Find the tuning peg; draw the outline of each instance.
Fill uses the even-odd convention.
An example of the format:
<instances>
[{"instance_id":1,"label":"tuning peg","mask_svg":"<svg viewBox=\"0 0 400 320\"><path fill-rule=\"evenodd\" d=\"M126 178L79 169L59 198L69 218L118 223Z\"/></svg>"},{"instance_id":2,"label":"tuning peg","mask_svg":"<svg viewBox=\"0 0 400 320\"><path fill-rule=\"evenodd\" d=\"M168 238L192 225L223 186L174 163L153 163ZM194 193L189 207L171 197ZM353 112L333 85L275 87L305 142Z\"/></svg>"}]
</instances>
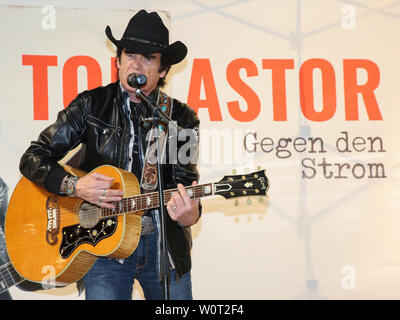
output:
<instances>
[{"instance_id":1,"label":"tuning peg","mask_svg":"<svg viewBox=\"0 0 400 320\"><path fill-rule=\"evenodd\" d=\"M238 199L235 199L235 206L239 206L239 202Z\"/></svg>"},{"instance_id":2,"label":"tuning peg","mask_svg":"<svg viewBox=\"0 0 400 320\"><path fill-rule=\"evenodd\" d=\"M261 196L260 195L258 202L260 203L264 203L264 198Z\"/></svg>"},{"instance_id":3,"label":"tuning peg","mask_svg":"<svg viewBox=\"0 0 400 320\"><path fill-rule=\"evenodd\" d=\"M258 165L257 167L257 171L260 171L261 170L261 166Z\"/></svg>"},{"instance_id":4,"label":"tuning peg","mask_svg":"<svg viewBox=\"0 0 400 320\"><path fill-rule=\"evenodd\" d=\"M246 202L248 204L246 205L251 205L251 200L249 197Z\"/></svg>"},{"instance_id":5,"label":"tuning peg","mask_svg":"<svg viewBox=\"0 0 400 320\"><path fill-rule=\"evenodd\" d=\"M252 221L251 215L248 215L247 217L247 221L250 222Z\"/></svg>"},{"instance_id":6,"label":"tuning peg","mask_svg":"<svg viewBox=\"0 0 400 320\"><path fill-rule=\"evenodd\" d=\"M245 168L245 173L249 173L250 169L249 168Z\"/></svg>"},{"instance_id":7,"label":"tuning peg","mask_svg":"<svg viewBox=\"0 0 400 320\"><path fill-rule=\"evenodd\" d=\"M232 172L232 174L236 175L237 173L237 169L233 169Z\"/></svg>"}]
</instances>

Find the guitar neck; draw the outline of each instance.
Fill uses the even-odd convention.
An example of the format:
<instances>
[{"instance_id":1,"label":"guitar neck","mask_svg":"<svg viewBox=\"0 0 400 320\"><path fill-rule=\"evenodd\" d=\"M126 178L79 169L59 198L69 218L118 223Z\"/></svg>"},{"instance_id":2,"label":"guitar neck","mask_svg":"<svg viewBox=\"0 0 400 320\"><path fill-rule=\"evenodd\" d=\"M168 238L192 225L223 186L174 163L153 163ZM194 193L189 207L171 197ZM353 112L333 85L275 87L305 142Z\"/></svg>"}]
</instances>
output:
<instances>
[{"instance_id":1,"label":"guitar neck","mask_svg":"<svg viewBox=\"0 0 400 320\"><path fill-rule=\"evenodd\" d=\"M0 293L4 292L5 291L11 287L23 281L24 279L16 272L11 263L12 262L7 262L7 263L0 267Z\"/></svg>"},{"instance_id":2,"label":"guitar neck","mask_svg":"<svg viewBox=\"0 0 400 320\"><path fill-rule=\"evenodd\" d=\"M102 208L102 215L103 217L120 214L124 214L130 212L142 211L156 208L160 207L159 194L158 192L151 192L142 194L131 197L125 198L118 202L114 202L115 207L114 209ZM213 183L209 183L205 184L185 187L186 190L191 199L198 199L203 197L210 196L215 194L214 185ZM164 201L165 206L172 197L173 193L179 191L176 187L175 189L171 189L163 191Z\"/></svg>"}]
</instances>

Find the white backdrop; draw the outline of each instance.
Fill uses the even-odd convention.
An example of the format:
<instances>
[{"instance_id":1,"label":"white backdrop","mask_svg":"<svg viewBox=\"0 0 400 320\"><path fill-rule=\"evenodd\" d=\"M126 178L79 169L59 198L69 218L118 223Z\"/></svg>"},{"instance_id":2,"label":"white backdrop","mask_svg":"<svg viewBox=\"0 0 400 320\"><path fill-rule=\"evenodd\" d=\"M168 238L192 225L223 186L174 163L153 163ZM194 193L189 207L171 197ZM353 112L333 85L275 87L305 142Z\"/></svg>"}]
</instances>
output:
<instances>
[{"instance_id":1,"label":"white backdrop","mask_svg":"<svg viewBox=\"0 0 400 320\"><path fill-rule=\"evenodd\" d=\"M399 107L399 47L395 38L400 28L400 4L396 1L367 0L360 2L333 0L238 1L230 0L207 1L203 0L141 1L90 1L1 1L0 8L1 41L0 62L0 147L2 151L0 174L12 191L19 178L18 165L20 156L40 131L53 121L63 106L66 94L73 92L71 78L63 79L73 57L80 63L93 63L88 82L88 71L83 67L78 68L77 90L81 91L99 80L104 86L112 80L111 60L115 55L114 48L104 34L105 25L110 25L116 38L120 37L131 16L140 8L159 11L171 31L171 41L181 40L190 48L187 58L171 70L167 92L197 109L201 122L201 157L199 167L202 182L218 180L235 169L239 173L264 168L271 183L268 200L240 198L238 208L234 201L215 198L203 200L203 218L192 230L194 238L192 279L194 299L397 299L400 282L399 226ZM30 293L11 288L13 299L83 299L72 285L67 288ZM42 56L44 69L35 69L42 76L47 73L48 91L44 85L46 78L33 82L34 65L38 68L37 56ZM134 299L142 299L140 287L135 285ZM35 106L34 90L45 100ZM44 99L43 92L48 92L48 99Z\"/></svg>"}]
</instances>

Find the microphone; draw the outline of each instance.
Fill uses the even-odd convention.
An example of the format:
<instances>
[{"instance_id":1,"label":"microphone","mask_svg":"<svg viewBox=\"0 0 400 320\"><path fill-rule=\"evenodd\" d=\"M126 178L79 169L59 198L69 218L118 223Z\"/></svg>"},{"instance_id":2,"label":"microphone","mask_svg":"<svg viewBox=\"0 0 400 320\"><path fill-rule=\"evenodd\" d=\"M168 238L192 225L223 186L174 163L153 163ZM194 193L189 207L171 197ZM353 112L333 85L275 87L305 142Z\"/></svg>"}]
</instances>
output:
<instances>
[{"instance_id":1,"label":"microphone","mask_svg":"<svg viewBox=\"0 0 400 320\"><path fill-rule=\"evenodd\" d=\"M131 73L133 74L128 75L127 80L128 85L135 88L140 88L144 86L147 82L147 78L145 75L141 74Z\"/></svg>"}]
</instances>

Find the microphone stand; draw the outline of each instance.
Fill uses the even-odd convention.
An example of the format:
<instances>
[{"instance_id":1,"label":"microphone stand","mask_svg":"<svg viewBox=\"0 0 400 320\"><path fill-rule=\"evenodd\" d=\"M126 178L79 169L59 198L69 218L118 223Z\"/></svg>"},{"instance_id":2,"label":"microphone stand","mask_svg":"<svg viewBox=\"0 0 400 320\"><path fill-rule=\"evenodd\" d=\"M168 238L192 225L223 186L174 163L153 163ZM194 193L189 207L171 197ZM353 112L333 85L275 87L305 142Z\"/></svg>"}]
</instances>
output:
<instances>
[{"instance_id":1,"label":"microphone stand","mask_svg":"<svg viewBox=\"0 0 400 320\"><path fill-rule=\"evenodd\" d=\"M159 124L161 121L167 124L171 123L176 125L169 116L164 113L159 106L155 105L138 87L135 94L140 97L147 107L151 110L153 123L153 127L157 128L155 136L156 142L157 159L158 179L158 186L160 209L160 235L161 239L160 258L161 275L163 296L164 300L169 300L169 286L170 276L169 271L166 235L166 212L164 204L164 200L162 175L161 160L162 158L160 153L162 149L159 140Z\"/></svg>"}]
</instances>

